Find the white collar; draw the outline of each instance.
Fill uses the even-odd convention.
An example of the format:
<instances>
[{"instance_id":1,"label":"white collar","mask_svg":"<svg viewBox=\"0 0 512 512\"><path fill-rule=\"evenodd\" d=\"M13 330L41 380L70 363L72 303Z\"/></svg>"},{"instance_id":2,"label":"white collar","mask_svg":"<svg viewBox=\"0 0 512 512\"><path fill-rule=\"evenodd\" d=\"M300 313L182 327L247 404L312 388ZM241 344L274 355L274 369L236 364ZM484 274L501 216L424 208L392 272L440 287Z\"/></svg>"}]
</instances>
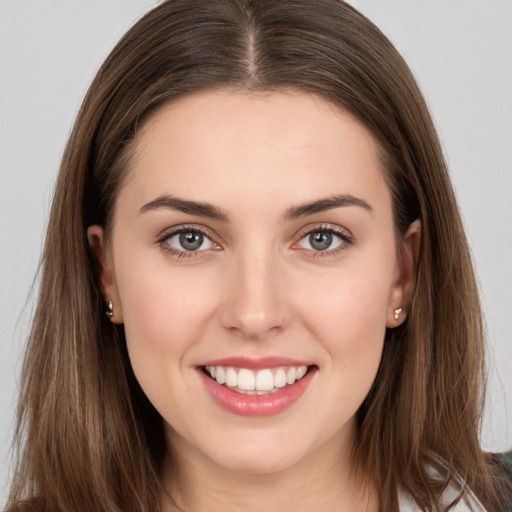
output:
<instances>
[{"instance_id":1,"label":"white collar","mask_svg":"<svg viewBox=\"0 0 512 512\"><path fill-rule=\"evenodd\" d=\"M464 493L464 497L460 500L454 508L450 509L450 512L486 512L486 510L480 502L472 492L468 490ZM407 493L401 490L399 492L399 512L422 512L421 510L412 497ZM443 504L446 504L458 497L459 491L454 485L450 485L443 494L442 500Z\"/></svg>"}]
</instances>

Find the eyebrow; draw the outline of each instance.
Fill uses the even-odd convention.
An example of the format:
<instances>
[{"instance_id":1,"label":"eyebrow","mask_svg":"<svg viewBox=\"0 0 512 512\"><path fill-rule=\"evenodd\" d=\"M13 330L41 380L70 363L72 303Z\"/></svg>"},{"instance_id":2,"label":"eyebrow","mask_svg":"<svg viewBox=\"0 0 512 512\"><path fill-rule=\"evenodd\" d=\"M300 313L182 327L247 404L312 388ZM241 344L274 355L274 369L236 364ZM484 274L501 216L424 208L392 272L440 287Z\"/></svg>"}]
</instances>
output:
<instances>
[{"instance_id":1,"label":"eyebrow","mask_svg":"<svg viewBox=\"0 0 512 512\"><path fill-rule=\"evenodd\" d=\"M290 208L285 212L284 219L287 220L293 220L318 213L330 210L338 207L355 206L361 207L367 211L372 213L372 207L364 200L349 194L343 194L341 195L337 195L307 203L294 207Z\"/></svg>"},{"instance_id":2,"label":"eyebrow","mask_svg":"<svg viewBox=\"0 0 512 512\"><path fill-rule=\"evenodd\" d=\"M208 203L202 202L191 201L168 195L163 195L149 202L141 207L139 211L140 214L160 209L169 209L182 212L187 214L210 218L224 222L229 222L229 217L226 212ZM341 207L352 206L357 206L361 207L367 211L372 213L372 207L364 200L349 194L342 194L329 197L302 204L288 209L283 216L284 220L295 220L307 216Z\"/></svg>"},{"instance_id":3,"label":"eyebrow","mask_svg":"<svg viewBox=\"0 0 512 512\"><path fill-rule=\"evenodd\" d=\"M151 201L140 208L139 212L140 214L159 209L169 209L182 212L187 214L201 216L225 222L229 221L228 215L220 209L207 203L181 199L177 197L168 195L163 195Z\"/></svg>"}]
</instances>

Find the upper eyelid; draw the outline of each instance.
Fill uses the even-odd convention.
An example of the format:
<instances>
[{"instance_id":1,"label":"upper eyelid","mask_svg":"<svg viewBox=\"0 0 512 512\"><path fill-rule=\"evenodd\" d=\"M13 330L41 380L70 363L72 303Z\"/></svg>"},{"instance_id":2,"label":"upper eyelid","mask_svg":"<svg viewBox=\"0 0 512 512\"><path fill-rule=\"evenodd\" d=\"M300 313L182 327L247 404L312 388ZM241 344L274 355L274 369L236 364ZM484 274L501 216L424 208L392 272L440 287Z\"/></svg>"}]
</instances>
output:
<instances>
[{"instance_id":1,"label":"upper eyelid","mask_svg":"<svg viewBox=\"0 0 512 512\"><path fill-rule=\"evenodd\" d=\"M199 225L195 224L183 224L169 227L168 227L161 231L157 236L157 241L162 242L171 237L183 232L188 231L195 231L200 233L204 236L208 238L213 242L220 243L218 240L220 237L204 226Z\"/></svg>"},{"instance_id":2,"label":"upper eyelid","mask_svg":"<svg viewBox=\"0 0 512 512\"><path fill-rule=\"evenodd\" d=\"M157 238L155 243L163 250L178 257L199 258L210 250L218 250L223 248L222 244L218 242L215 238L209 234L210 231L203 226L191 225L179 225L164 229ZM167 243L168 240L184 232L195 232L199 233L210 241L213 246L202 250L194 250L190 251L176 247L170 243Z\"/></svg>"},{"instance_id":3,"label":"upper eyelid","mask_svg":"<svg viewBox=\"0 0 512 512\"><path fill-rule=\"evenodd\" d=\"M348 229L335 224L322 223L319 225L312 225L308 227L307 226L299 230L299 234L295 236L294 241L291 248L311 253L313 257L321 257L323 258L334 257L354 244L354 238L352 234ZM296 245L300 243L305 237L316 232L331 232L341 240L341 245L332 249L330 248L322 251L305 248L297 248Z\"/></svg>"},{"instance_id":4,"label":"upper eyelid","mask_svg":"<svg viewBox=\"0 0 512 512\"><path fill-rule=\"evenodd\" d=\"M301 238L313 232L328 231L350 239L354 238L351 231L344 227L335 224L325 223L318 223L305 226L298 230L294 236L300 239Z\"/></svg>"}]
</instances>

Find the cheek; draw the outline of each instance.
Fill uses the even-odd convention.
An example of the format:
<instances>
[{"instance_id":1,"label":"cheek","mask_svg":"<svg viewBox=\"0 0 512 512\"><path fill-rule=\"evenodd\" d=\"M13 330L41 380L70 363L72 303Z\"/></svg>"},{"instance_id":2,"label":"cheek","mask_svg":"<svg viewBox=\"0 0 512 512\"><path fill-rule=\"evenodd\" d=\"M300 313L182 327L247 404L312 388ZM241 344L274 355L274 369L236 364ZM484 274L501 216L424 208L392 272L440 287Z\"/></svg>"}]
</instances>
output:
<instances>
[{"instance_id":1,"label":"cheek","mask_svg":"<svg viewBox=\"0 0 512 512\"><path fill-rule=\"evenodd\" d=\"M206 325L214 315L214 300L209 282L208 273L196 273L172 272L167 265L141 265L133 260L128 266L118 265L117 278L124 319L124 325L128 349L133 368L142 385L146 379L154 381L159 372L161 380L168 378L168 373L184 365L187 351L199 342Z\"/></svg>"},{"instance_id":2,"label":"cheek","mask_svg":"<svg viewBox=\"0 0 512 512\"><path fill-rule=\"evenodd\" d=\"M393 275L382 271L382 260L380 264L375 262L369 265L345 267L335 276L316 277L303 288L303 292L296 291L297 304L304 322L308 329L329 355L330 364L346 378L356 382L361 382L361 386L371 386L380 362L386 329L387 313ZM394 268L391 260L387 268Z\"/></svg>"},{"instance_id":3,"label":"cheek","mask_svg":"<svg viewBox=\"0 0 512 512\"><path fill-rule=\"evenodd\" d=\"M321 338L320 333L325 333L330 340L343 339L348 336L357 336L361 343L365 340L371 341L377 335L383 335L385 331L386 319L390 289L389 285L376 279L372 280L367 272L364 279L359 279L353 275L347 278L333 279L327 279L323 286L321 282L316 281L314 291L301 302L308 307L302 310L311 330L317 331Z\"/></svg>"}]
</instances>

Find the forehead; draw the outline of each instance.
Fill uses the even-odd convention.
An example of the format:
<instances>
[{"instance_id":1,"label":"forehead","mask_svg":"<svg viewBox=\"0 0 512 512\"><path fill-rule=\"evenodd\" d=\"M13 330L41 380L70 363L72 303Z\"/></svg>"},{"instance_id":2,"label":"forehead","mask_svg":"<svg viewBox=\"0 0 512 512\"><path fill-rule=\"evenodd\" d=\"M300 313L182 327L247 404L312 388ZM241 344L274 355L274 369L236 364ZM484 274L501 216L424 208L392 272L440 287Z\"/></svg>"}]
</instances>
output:
<instances>
[{"instance_id":1,"label":"forehead","mask_svg":"<svg viewBox=\"0 0 512 512\"><path fill-rule=\"evenodd\" d=\"M315 95L293 91L252 94L222 90L192 94L171 102L159 109L140 129L135 140L135 150L125 188L132 200L142 204L161 194L175 194L195 200L227 204L242 196L246 205L253 203L258 208L264 198L269 205L287 201L295 203L335 193L349 193L369 196L388 195L377 145L368 130L350 114Z\"/></svg>"}]
</instances>

